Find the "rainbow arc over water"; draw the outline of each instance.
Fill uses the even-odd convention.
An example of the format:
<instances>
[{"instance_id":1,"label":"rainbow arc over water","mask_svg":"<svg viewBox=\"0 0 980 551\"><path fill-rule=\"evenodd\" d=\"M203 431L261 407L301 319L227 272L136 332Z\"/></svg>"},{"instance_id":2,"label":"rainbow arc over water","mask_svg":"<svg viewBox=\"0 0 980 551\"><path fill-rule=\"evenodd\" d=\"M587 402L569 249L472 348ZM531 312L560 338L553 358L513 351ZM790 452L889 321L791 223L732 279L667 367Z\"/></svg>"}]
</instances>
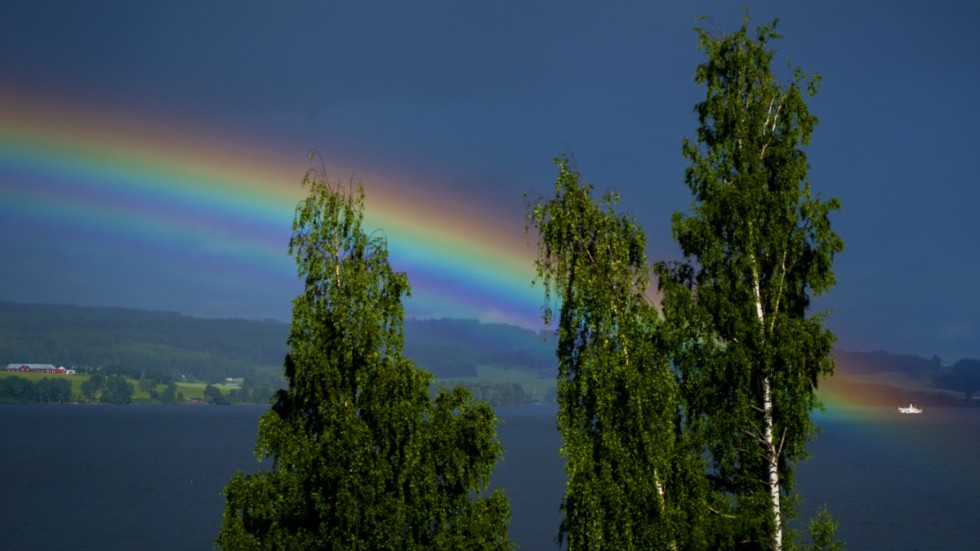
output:
<instances>
[{"instance_id":1,"label":"rainbow arc over water","mask_svg":"<svg viewBox=\"0 0 980 551\"><path fill-rule=\"evenodd\" d=\"M10 93L0 93L0 210L3 214L67 228L77 236L113 243L138 243L140 254L152 255L156 250L210 257L216 265L233 265L273 284L295 280L295 266L286 253L294 206L303 197L302 176L312 165L305 151L288 151L238 135L226 135L186 120L168 119L88 104L59 102ZM465 195L449 198L417 180L384 167L364 167L367 229L385 232L394 268L408 273L414 292L406 304L411 317L454 317L538 327L541 288L532 288L534 248L520 230L520 212L502 215L468 203ZM322 160L327 171L344 163L325 155Z\"/></svg>"}]
</instances>

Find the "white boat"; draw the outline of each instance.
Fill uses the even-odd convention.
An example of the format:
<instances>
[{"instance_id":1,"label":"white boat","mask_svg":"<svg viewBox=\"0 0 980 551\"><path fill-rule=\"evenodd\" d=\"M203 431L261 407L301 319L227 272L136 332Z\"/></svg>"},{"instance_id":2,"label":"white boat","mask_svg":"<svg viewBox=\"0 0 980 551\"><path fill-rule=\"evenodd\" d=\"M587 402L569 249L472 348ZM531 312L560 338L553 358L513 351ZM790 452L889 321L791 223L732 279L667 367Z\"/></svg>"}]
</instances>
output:
<instances>
[{"instance_id":1,"label":"white boat","mask_svg":"<svg viewBox=\"0 0 980 551\"><path fill-rule=\"evenodd\" d=\"M911 404L907 407L903 407L899 406L898 411L903 414L917 414L922 413L923 410Z\"/></svg>"}]
</instances>

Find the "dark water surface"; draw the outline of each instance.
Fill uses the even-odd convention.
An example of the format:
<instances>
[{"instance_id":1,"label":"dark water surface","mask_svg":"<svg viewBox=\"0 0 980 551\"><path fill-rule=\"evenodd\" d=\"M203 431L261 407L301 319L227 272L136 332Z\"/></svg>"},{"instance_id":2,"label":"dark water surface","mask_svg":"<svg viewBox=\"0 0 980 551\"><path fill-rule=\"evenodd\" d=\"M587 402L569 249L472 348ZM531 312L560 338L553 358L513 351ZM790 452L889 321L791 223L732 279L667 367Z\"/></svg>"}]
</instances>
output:
<instances>
[{"instance_id":1,"label":"dark water surface","mask_svg":"<svg viewBox=\"0 0 980 551\"><path fill-rule=\"evenodd\" d=\"M128 550L211 549L223 509L222 487L236 470L254 470L259 466L252 453L258 420L265 407L67 406L0 406L0 550ZM799 469L798 483L805 500L801 507L804 517L825 503L841 523L840 533L851 550L980 550L980 409L933 409L915 417L879 410L838 410L816 416L824 432L810 447L814 457ZM560 519L558 507L565 484L552 405L500 409L504 421L498 430L507 453L492 478L493 485L506 488L512 508L511 536L526 550L553 549Z\"/></svg>"},{"instance_id":2,"label":"dark water surface","mask_svg":"<svg viewBox=\"0 0 980 551\"><path fill-rule=\"evenodd\" d=\"M0 524L0 550L129 550L210 549L222 516L223 499L220 492L237 468L253 470L259 466L252 453L259 414L266 408L247 407L169 406L0 406Z\"/></svg>"},{"instance_id":3,"label":"dark water surface","mask_svg":"<svg viewBox=\"0 0 980 551\"><path fill-rule=\"evenodd\" d=\"M797 481L804 500L801 517L808 517L825 503L840 524L839 533L852 551L920 550L980 550L980 408L932 408L919 415L900 415L896 409L839 409L814 416L823 431L809 447L812 457L798 469Z\"/></svg>"}]
</instances>

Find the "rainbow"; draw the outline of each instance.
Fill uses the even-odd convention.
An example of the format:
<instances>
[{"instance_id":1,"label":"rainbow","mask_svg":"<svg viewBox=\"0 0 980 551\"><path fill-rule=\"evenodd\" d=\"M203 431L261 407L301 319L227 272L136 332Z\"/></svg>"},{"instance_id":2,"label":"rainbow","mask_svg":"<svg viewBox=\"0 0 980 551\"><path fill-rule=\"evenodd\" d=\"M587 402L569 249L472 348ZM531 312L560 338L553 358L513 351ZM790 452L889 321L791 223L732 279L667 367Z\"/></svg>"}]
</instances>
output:
<instances>
[{"instance_id":1,"label":"rainbow","mask_svg":"<svg viewBox=\"0 0 980 551\"><path fill-rule=\"evenodd\" d=\"M286 251L294 207L305 196L300 179L312 165L304 150L288 150L234 133L223 134L176 117L156 117L92 104L68 104L0 90L0 216L11 217L33 227L49 225L65 229L70 235L148 256L163 252L202 258L224 274L242 270L261 285L288 288L281 311L288 312L288 298L300 290L293 263ZM405 303L410 316L421 318L452 317L513 324L538 329L542 288L531 286L535 250L521 229L519 198L515 198L517 213L492 212L470 203L465 196L451 196L411 177L378 167L360 169L367 195L366 226L385 233L394 267L409 274L414 293ZM832 387L821 392L829 411L836 415L864 415L861 397L841 394ZM324 157L322 161L332 175L347 173L342 160ZM213 284L214 274L201 273L190 276L204 284Z\"/></svg>"},{"instance_id":2,"label":"rainbow","mask_svg":"<svg viewBox=\"0 0 980 551\"><path fill-rule=\"evenodd\" d=\"M272 285L296 285L295 266L286 252L294 206L303 196L301 177L312 165L303 150L285 152L277 145L257 142L250 136L223 134L174 117L158 117L90 104L69 104L3 91L0 102L0 214L67 227L75 234L107 243L135 244L147 254L161 250L193 254L244 270ZM410 316L422 318L453 317L538 327L541 288L532 287L534 249L520 227L520 198L515 198L516 213L491 212L469 203L464 196L445 196L409 177L371 167L357 171L363 178L366 194L366 229L384 231L394 267L408 274L414 291L405 304ZM332 177L343 163L326 155L322 160Z\"/></svg>"}]
</instances>

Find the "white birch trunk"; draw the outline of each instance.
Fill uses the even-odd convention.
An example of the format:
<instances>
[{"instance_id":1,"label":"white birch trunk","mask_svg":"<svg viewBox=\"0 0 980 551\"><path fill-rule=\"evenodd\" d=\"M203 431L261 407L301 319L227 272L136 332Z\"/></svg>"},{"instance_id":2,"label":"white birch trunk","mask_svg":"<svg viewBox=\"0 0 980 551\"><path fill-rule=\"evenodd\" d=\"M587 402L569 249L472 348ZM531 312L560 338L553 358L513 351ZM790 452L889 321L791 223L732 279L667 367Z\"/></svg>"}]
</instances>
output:
<instances>
[{"instance_id":1,"label":"white birch trunk","mask_svg":"<svg viewBox=\"0 0 980 551\"><path fill-rule=\"evenodd\" d=\"M779 471L779 455L778 448L774 440L773 419L773 405L771 383L771 378L767 375L763 382L764 437L768 464L768 482L772 506L775 528L773 539L773 550L782 551L782 530L780 497L781 499Z\"/></svg>"},{"instance_id":2,"label":"white birch trunk","mask_svg":"<svg viewBox=\"0 0 980 551\"><path fill-rule=\"evenodd\" d=\"M782 551L782 532L780 479L779 472L779 450L775 440L773 417L773 407L772 380L770 374L766 373L763 380L763 435L768 471L767 484L769 488L774 524L773 547L774 551ZM765 318L761 295L760 280L757 270L753 270L753 286L756 310L757 315L760 325L760 331L765 331Z\"/></svg>"}]
</instances>

